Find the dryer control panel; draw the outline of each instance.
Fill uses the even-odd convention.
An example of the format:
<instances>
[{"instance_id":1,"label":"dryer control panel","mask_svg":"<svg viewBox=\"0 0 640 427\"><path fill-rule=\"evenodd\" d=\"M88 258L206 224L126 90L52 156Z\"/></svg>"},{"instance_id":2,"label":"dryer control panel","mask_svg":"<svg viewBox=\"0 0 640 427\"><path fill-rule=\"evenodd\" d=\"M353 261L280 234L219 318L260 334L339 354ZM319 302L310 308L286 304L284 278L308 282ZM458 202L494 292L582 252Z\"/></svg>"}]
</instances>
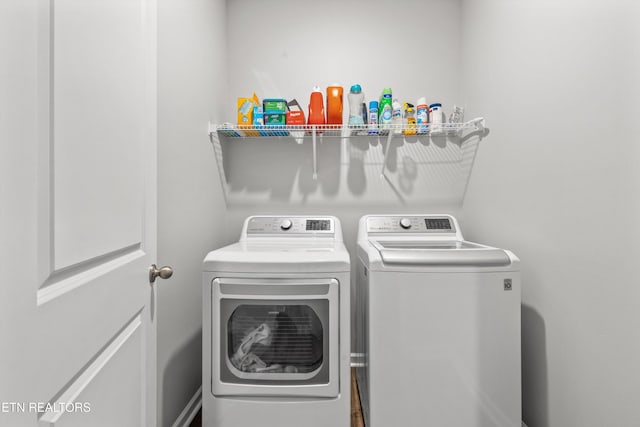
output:
<instances>
[{"instance_id":1,"label":"dryer control panel","mask_svg":"<svg viewBox=\"0 0 640 427\"><path fill-rule=\"evenodd\" d=\"M371 216L367 218L366 228L368 233L445 233L456 234L456 226L454 221L451 217L445 216Z\"/></svg>"},{"instance_id":2,"label":"dryer control panel","mask_svg":"<svg viewBox=\"0 0 640 427\"><path fill-rule=\"evenodd\" d=\"M249 235L312 235L333 235L335 230L335 222L333 217L302 217L292 216L288 217L284 216L261 217L251 217L246 225L246 234Z\"/></svg>"}]
</instances>

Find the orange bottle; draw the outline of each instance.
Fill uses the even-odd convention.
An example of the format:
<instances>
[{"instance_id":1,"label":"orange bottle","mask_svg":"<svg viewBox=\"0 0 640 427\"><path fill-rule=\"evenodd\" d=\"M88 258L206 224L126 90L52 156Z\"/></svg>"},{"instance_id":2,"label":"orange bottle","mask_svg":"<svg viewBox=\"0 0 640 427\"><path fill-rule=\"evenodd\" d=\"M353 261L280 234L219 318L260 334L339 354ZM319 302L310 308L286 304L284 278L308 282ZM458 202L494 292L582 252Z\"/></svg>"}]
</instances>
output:
<instances>
[{"instance_id":1,"label":"orange bottle","mask_svg":"<svg viewBox=\"0 0 640 427\"><path fill-rule=\"evenodd\" d=\"M327 87L326 91L327 103L327 124L336 124L341 125L343 117L343 87L335 85Z\"/></svg>"},{"instance_id":2,"label":"orange bottle","mask_svg":"<svg viewBox=\"0 0 640 427\"><path fill-rule=\"evenodd\" d=\"M310 124L323 125L326 123L324 109L323 95L319 87L315 86L311 94L310 98L308 119L307 123Z\"/></svg>"}]
</instances>

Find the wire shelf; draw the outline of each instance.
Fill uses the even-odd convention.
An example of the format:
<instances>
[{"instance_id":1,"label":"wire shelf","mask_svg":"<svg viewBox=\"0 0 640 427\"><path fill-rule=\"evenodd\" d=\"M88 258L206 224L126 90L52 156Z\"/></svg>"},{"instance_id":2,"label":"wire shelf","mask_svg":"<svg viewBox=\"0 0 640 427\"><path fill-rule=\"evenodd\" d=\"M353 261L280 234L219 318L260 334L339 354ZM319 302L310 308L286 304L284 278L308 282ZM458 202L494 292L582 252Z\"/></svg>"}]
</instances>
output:
<instances>
[{"instance_id":1,"label":"wire shelf","mask_svg":"<svg viewBox=\"0 0 640 427\"><path fill-rule=\"evenodd\" d=\"M310 140L312 144L313 180L317 179L318 173L317 147L319 142L328 138L338 139L349 138L377 138L384 137L386 141L381 171L381 175L385 177L386 158L393 138L415 138L462 137L464 131L485 131L485 119L481 117L462 123L429 123L419 127L414 124L362 125L356 126L342 125L297 125L269 126L235 125L227 123L221 125L209 124L209 136L212 141L217 140L220 147L220 140L238 140L250 138L286 138L295 140L299 144L303 144L305 140Z\"/></svg>"},{"instance_id":2,"label":"wire shelf","mask_svg":"<svg viewBox=\"0 0 640 427\"><path fill-rule=\"evenodd\" d=\"M276 137L301 138L315 136L326 138L346 138L367 136L371 137L386 136L448 136L460 135L465 130L482 130L484 126L484 118L479 118L463 123L449 123L435 124L429 123L423 127L419 128L415 125L400 124L351 126L347 125L295 125L273 126L261 126L224 124L218 125L210 124L210 134L216 133L227 138L253 138Z\"/></svg>"}]
</instances>

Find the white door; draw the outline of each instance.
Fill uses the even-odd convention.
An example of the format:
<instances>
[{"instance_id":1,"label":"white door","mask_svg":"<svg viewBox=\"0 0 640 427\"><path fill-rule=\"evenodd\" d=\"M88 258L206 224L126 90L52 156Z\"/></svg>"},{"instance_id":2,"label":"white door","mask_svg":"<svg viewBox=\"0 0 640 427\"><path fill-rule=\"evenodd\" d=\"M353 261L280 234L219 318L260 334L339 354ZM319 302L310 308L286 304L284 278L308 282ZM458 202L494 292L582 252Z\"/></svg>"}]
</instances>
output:
<instances>
[{"instance_id":1,"label":"white door","mask_svg":"<svg viewBox=\"0 0 640 427\"><path fill-rule=\"evenodd\" d=\"M0 239L0 426L153 426L156 419L154 288L149 284L148 269L156 254L156 91L155 0L3 0L0 6Z\"/></svg>"}]
</instances>

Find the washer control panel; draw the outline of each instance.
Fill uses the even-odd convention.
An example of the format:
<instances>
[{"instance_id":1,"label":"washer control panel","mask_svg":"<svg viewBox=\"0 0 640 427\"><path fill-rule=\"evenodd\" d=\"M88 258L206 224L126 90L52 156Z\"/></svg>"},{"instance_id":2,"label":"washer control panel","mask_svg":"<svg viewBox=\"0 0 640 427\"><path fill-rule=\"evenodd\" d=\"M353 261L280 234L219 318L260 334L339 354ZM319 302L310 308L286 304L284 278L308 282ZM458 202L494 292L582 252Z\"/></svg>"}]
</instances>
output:
<instances>
[{"instance_id":1,"label":"washer control panel","mask_svg":"<svg viewBox=\"0 0 640 427\"><path fill-rule=\"evenodd\" d=\"M372 216L367 219L367 232L372 233L456 233L455 225L451 218L446 216Z\"/></svg>"},{"instance_id":2,"label":"washer control panel","mask_svg":"<svg viewBox=\"0 0 640 427\"><path fill-rule=\"evenodd\" d=\"M301 234L307 235L322 234L334 234L335 226L333 218L323 217L316 217L312 218L302 217L253 217L248 222L246 231L247 235L274 234L278 235Z\"/></svg>"}]
</instances>

